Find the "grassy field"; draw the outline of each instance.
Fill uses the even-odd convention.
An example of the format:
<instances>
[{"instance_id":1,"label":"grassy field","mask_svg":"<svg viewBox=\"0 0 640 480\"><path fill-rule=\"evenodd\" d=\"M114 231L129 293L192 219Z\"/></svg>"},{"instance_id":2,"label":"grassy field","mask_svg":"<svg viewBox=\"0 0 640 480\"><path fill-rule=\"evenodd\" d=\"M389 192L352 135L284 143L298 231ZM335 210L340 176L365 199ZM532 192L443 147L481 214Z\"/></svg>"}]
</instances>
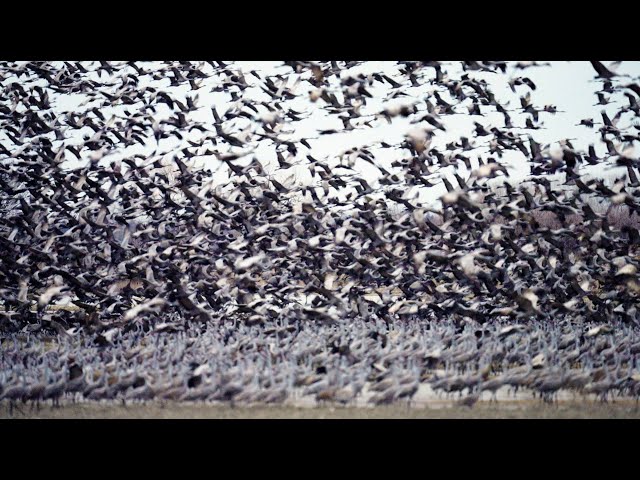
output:
<instances>
[{"instance_id":1,"label":"grassy field","mask_svg":"<svg viewBox=\"0 0 640 480\"><path fill-rule=\"evenodd\" d=\"M551 405L541 404L538 400L526 401L504 402L495 403L480 402L471 409L456 405L441 405L436 408L425 407L413 408L402 405L366 408L362 407L320 407L310 408L279 406L231 407L226 405L171 403L163 405L159 403L135 404L124 406L120 404L94 403L68 404L53 409L50 405L42 406L40 410L31 410L29 405L21 405L22 412L14 411L11 418L74 419L448 419L452 418L457 419L514 419L529 418L558 419L605 419L612 418L623 419L640 418L640 410L634 401L618 401L606 404L586 401L569 401ZM0 418L9 418L8 404L4 401L0 406Z\"/></svg>"}]
</instances>

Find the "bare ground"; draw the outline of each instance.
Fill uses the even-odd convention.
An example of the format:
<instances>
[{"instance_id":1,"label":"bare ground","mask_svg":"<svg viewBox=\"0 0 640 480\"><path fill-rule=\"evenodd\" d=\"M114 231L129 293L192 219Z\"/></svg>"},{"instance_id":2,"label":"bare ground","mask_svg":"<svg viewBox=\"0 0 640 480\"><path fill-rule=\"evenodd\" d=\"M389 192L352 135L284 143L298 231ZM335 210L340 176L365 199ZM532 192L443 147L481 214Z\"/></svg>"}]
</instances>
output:
<instances>
[{"instance_id":1,"label":"bare ground","mask_svg":"<svg viewBox=\"0 0 640 480\"><path fill-rule=\"evenodd\" d=\"M54 408L50 405L44 405L38 410L27 405L20 405L21 412L15 411L9 417L9 407L6 401L0 402L0 418L63 419L464 419L468 418L487 419L515 419L530 418L553 419L605 419L612 418L623 419L640 418L640 411L635 401L623 400L607 403L595 402L586 400L576 401L564 401L551 405L534 400L491 403L484 401L478 403L472 408L451 404L443 404L431 406L410 407L403 405L372 407L339 407L323 406L314 408L286 406L251 406L233 407L226 405L150 402L146 404L91 403L65 404L58 408Z\"/></svg>"}]
</instances>

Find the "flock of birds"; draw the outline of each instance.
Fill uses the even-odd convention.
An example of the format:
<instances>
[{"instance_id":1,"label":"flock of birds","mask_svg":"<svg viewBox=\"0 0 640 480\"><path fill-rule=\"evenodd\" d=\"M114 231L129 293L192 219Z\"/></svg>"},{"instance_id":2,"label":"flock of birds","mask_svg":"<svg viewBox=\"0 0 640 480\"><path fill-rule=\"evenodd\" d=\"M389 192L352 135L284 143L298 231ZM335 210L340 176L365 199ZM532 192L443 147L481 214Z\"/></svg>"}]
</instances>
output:
<instances>
[{"instance_id":1,"label":"flock of birds","mask_svg":"<svg viewBox=\"0 0 640 480\"><path fill-rule=\"evenodd\" d=\"M639 140L640 83L594 60L599 105L627 98L613 118L602 112L602 123L583 119L584 129L596 129L607 152L598 156L595 144L583 152L564 139L556 150L533 139L543 116L557 114L554 105L536 106L530 96L537 86L525 74L536 62L463 62L461 72L442 62L398 62L395 73L355 73L361 62L283 62L288 74L245 73L226 62L102 62L0 62L0 201L0 395L10 406L59 399L223 401L235 403L279 403L307 395L319 402L387 404L412 399L423 386L447 395L455 394L470 407L488 390L494 399L499 388L530 390L549 402L564 389L606 400L617 394L640 398L639 233L640 193L634 144ZM313 144L326 135L372 128L402 118L412 126L398 145L381 141L320 158ZM449 115L476 117L472 137L440 145ZM526 182L510 184L509 165L500 161L507 150L527 158L531 173ZM316 114L337 122L337 128L320 130L317 137L299 138L296 125ZM584 165L602 165L623 173L612 182L580 174ZM519 97L519 109L496 97L491 86L502 80ZM199 103L205 93L228 101L227 111ZM421 199L422 192L444 185L446 191L435 204ZM623 224L611 220L613 210L625 209L631 220ZM62 112L60 100L83 97L83 103ZM375 151L393 150L393 162L383 162ZM375 182L364 180L362 165L377 172ZM258 153L267 147L276 160L267 161ZM499 115L502 123L493 126L483 119ZM553 226L540 221L542 214L553 217Z\"/></svg>"},{"instance_id":2,"label":"flock of birds","mask_svg":"<svg viewBox=\"0 0 640 480\"><path fill-rule=\"evenodd\" d=\"M228 402L232 405L283 404L303 405L306 398L320 404L383 405L397 402L422 405L443 396L471 408L483 394L496 402L499 390L508 398L526 390L551 403L563 391L611 402L618 397L640 398L640 380L636 360L640 352L640 332L626 323L599 325L588 330L566 318L550 324L535 320L527 325L502 322L461 326L451 319L425 321L415 318L389 325L381 319L367 321L361 318L333 325L284 320L267 328L238 321L222 321L214 328L190 323L172 333L161 328L150 334L139 327L113 338L114 345L108 348L98 345L88 336L13 339L3 345L1 362L12 365L13 379L0 393L9 403L10 411L29 401L32 409L49 400L56 407L63 398L72 401L116 401L124 404L149 401Z\"/></svg>"}]
</instances>

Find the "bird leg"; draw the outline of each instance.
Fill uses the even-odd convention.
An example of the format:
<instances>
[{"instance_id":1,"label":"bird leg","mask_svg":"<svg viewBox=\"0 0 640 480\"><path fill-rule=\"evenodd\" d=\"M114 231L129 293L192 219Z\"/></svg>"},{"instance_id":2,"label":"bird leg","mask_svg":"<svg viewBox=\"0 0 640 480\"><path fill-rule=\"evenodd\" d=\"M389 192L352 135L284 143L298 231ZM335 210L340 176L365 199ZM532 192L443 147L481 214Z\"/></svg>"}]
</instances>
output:
<instances>
[{"instance_id":1,"label":"bird leg","mask_svg":"<svg viewBox=\"0 0 640 480\"><path fill-rule=\"evenodd\" d=\"M9 415L11 416L13 415L13 411L14 409L18 411L20 414L25 415L23 410L19 407L17 402L13 400L11 400L9 406L10 404L10 408Z\"/></svg>"}]
</instances>

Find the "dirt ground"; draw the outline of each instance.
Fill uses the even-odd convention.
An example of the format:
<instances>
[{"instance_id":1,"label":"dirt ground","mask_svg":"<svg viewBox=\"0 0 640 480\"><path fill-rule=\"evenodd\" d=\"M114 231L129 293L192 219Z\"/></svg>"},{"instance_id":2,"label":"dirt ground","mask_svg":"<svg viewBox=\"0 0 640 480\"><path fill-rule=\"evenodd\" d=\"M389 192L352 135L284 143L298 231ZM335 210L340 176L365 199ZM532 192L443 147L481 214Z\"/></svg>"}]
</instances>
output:
<instances>
[{"instance_id":1,"label":"dirt ground","mask_svg":"<svg viewBox=\"0 0 640 480\"><path fill-rule=\"evenodd\" d=\"M0 403L0 418L59 419L463 419L467 418L488 419L524 419L528 418L561 419L603 419L614 418L623 419L640 418L640 411L635 401L625 400L608 403L585 401L566 401L551 405L547 405L535 400L527 401L501 402L496 403L480 402L472 408L451 404L428 407L410 407L403 405L372 407L319 407L263 406L233 407L226 405L171 403L162 404L155 402L143 404L86 403L74 404L69 403L57 408L47 405L41 406L40 410L31 409L30 405L20 405L21 411L15 411L10 417L8 402Z\"/></svg>"}]
</instances>

